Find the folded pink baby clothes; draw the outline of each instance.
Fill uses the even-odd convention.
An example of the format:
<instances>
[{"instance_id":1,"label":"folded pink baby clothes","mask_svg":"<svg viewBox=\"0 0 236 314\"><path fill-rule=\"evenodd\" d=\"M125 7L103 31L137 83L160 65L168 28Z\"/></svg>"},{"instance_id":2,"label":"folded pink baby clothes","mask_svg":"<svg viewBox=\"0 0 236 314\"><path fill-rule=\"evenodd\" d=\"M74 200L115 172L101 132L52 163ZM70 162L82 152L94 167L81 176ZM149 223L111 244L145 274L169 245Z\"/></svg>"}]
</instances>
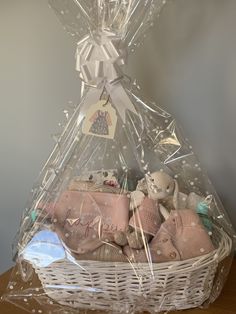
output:
<instances>
[{"instance_id":1,"label":"folded pink baby clothes","mask_svg":"<svg viewBox=\"0 0 236 314\"><path fill-rule=\"evenodd\" d=\"M49 213L52 218L53 224L56 231L68 247L74 252L80 254L93 251L105 242L108 242L113 240L114 233L119 230L124 232L127 228L129 219L129 198L125 195L120 195L108 193L72 191L66 191L61 194L58 200Z\"/></svg>"},{"instance_id":2,"label":"folded pink baby clothes","mask_svg":"<svg viewBox=\"0 0 236 314\"><path fill-rule=\"evenodd\" d=\"M145 233L155 236L160 227L161 223L161 218L160 218L158 202L151 199L147 197L145 197L139 208L137 208L130 220L129 223L130 226L139 231L141 231L141 230Z\"/></svg>"},{"instance_id":3,"label":"folded pink baby clothes","mask_svg":"<svg viewBox=\"0 0 236 314\"><path fill-rule=\"evenodd\" d=\"M168 219L161 225L160 229L150 243L147 249L137 250L133 250L128 247L124 247L124 252L131 261L138 262L146 262L151 259L154 262L160 262L180 260L184 260L206 254L214 250L214 247L206 230L203 226L199 217L194 210L185 209L183 210L176 210L172 211Z\"/></svg>"},{"instance_id":4,"label":"folded pink baby clothes","mask_svg":"<svg viewBox=\"0 0 236 314\"><path fill-rule=\"evenodd\" d=\"M185 209L187 210L173 211L170 218L171 218L172 222L176 227L176 232L173 237L173 241L180 254L182 260L183 260L203 255L207 254L215 249L213 245L210 237L207 231L203 225L201 220L198 214L193 210ZM170 221L169 225L172 223Z\"/></svg>"}]
</instances>

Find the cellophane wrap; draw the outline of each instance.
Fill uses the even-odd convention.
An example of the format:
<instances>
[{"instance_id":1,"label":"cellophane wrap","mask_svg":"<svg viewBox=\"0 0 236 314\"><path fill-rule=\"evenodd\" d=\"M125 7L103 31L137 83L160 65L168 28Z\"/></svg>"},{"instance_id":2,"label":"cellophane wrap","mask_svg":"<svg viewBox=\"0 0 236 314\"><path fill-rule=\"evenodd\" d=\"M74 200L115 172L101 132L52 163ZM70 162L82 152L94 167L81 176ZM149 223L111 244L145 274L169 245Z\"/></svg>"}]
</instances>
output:
<instances>
[{"instance_id":1,"label":"cellophane wrap","mask_svg":"<svg viewBox=\"0 0 236 314\"><path fill-rule=\"evenodd\" d=\"M206 306L218 297L229 272L234 246L234 230L212 185L196 157L192 147L173 117L161 107L145 98L135 79L124 75L125 65L132 52L145 41L145 35L167 2L159 0L49 0L49 4L55 11L66 29L77 40L76 59L76 69L81 80L81 102L70 112L65 110L67 121L61 135L57 138L55 147L40 174L22 218L21 225L14 250L16 263L4 299L34 313L77 313L84 310L99 310L114 313L130 313L146 311L154 313Z\"/></svg>"}]
</instances>

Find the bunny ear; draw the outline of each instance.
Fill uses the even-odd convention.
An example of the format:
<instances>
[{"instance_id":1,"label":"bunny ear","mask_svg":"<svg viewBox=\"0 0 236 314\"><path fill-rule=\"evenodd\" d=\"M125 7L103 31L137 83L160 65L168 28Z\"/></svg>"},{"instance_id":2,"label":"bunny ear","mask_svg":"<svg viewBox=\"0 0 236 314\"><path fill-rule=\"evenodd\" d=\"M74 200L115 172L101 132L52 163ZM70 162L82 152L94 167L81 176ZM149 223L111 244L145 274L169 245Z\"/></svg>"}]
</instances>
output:
<instances>
[{"instance_id":1,"label":"bunny ear","mask_svg":"<svg viewBox=\"0 0 236 314\"><path fill-rule=\"evenodd\" d=\"M175 186L173 197L173 205L176 210L180 209L179 208L179 188L177 180L174 180Z\"/></svg>"},{"instance_id":2,"label":"bunny ear","mask_svg":"<svg viewBox=\"0 0 236 314\"><path fill-rule=\"evenodd\" d=\"M159 206L160 212L164 219L167 220L169 218L170 214L168 211L163 205L159 204Z\"/></svg>"}]
</instances>

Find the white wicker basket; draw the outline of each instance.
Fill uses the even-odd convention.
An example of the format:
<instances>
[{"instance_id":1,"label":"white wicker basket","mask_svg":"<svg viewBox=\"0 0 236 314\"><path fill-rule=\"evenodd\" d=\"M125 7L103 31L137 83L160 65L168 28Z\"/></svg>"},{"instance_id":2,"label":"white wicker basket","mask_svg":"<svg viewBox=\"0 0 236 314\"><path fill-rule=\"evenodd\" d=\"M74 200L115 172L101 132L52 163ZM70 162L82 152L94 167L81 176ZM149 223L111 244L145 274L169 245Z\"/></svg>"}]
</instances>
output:
<instances>
[{"instance_id":1,"label":"white wicker basket","mask_svg":"<svg viewBox=\"0 0 236 314\"><path fill-rule=\"evenodd\" d=\"M218 249L204 256L184 261L176 262L170 262L148 265L150 264L135 264L135 266L128 263L119 263L87 261L79 261L79 266L67 260L63 260L56 262L45 268L39 268L33 265L46 294L51 298L61 304L77 308L105 310L122 313L132 311L133 308L138 311L143 311L145 310L155 312L185 309L201 306L210 296L216 271L220 262L230 254L232 246L232 242L230 238L223 230L216 228L213 237L213 241L218 244Z\"/></svg>"}]
</instances>

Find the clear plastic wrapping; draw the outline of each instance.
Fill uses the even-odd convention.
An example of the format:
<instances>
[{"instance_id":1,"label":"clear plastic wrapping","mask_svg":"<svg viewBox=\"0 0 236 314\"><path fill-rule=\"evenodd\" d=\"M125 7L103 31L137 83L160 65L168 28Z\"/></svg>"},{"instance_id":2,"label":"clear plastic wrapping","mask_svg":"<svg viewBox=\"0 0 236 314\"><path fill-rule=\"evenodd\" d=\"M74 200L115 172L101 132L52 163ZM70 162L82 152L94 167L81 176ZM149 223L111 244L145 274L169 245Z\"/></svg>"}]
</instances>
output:
<instances>
[{"instance_id":1,"label":"clear plastic wrapping","mask_svg":"<svg viewBox=\"0 0 236 314\"><path fill-rule=\"evenodd\" d=\"M130 53L144 41L143 36L167 1L152 0L49 0L49 4L56 12L65 27L77 40L76 67L82 82L80 103L67 118L67 123L39 177L23 215L15 249L16 266L13 271L4 299L14 303L32 313L78 313L80 309L100 310L112 313L131 313L140 311L159 312L184 309L206 305L214 301L220 293L230 268L235 236L232 226L212 185L196 157L190 144L172 116L153 102L145 100L134 82L123 74L122 69Z\"/></svg>"}]
</instances>

